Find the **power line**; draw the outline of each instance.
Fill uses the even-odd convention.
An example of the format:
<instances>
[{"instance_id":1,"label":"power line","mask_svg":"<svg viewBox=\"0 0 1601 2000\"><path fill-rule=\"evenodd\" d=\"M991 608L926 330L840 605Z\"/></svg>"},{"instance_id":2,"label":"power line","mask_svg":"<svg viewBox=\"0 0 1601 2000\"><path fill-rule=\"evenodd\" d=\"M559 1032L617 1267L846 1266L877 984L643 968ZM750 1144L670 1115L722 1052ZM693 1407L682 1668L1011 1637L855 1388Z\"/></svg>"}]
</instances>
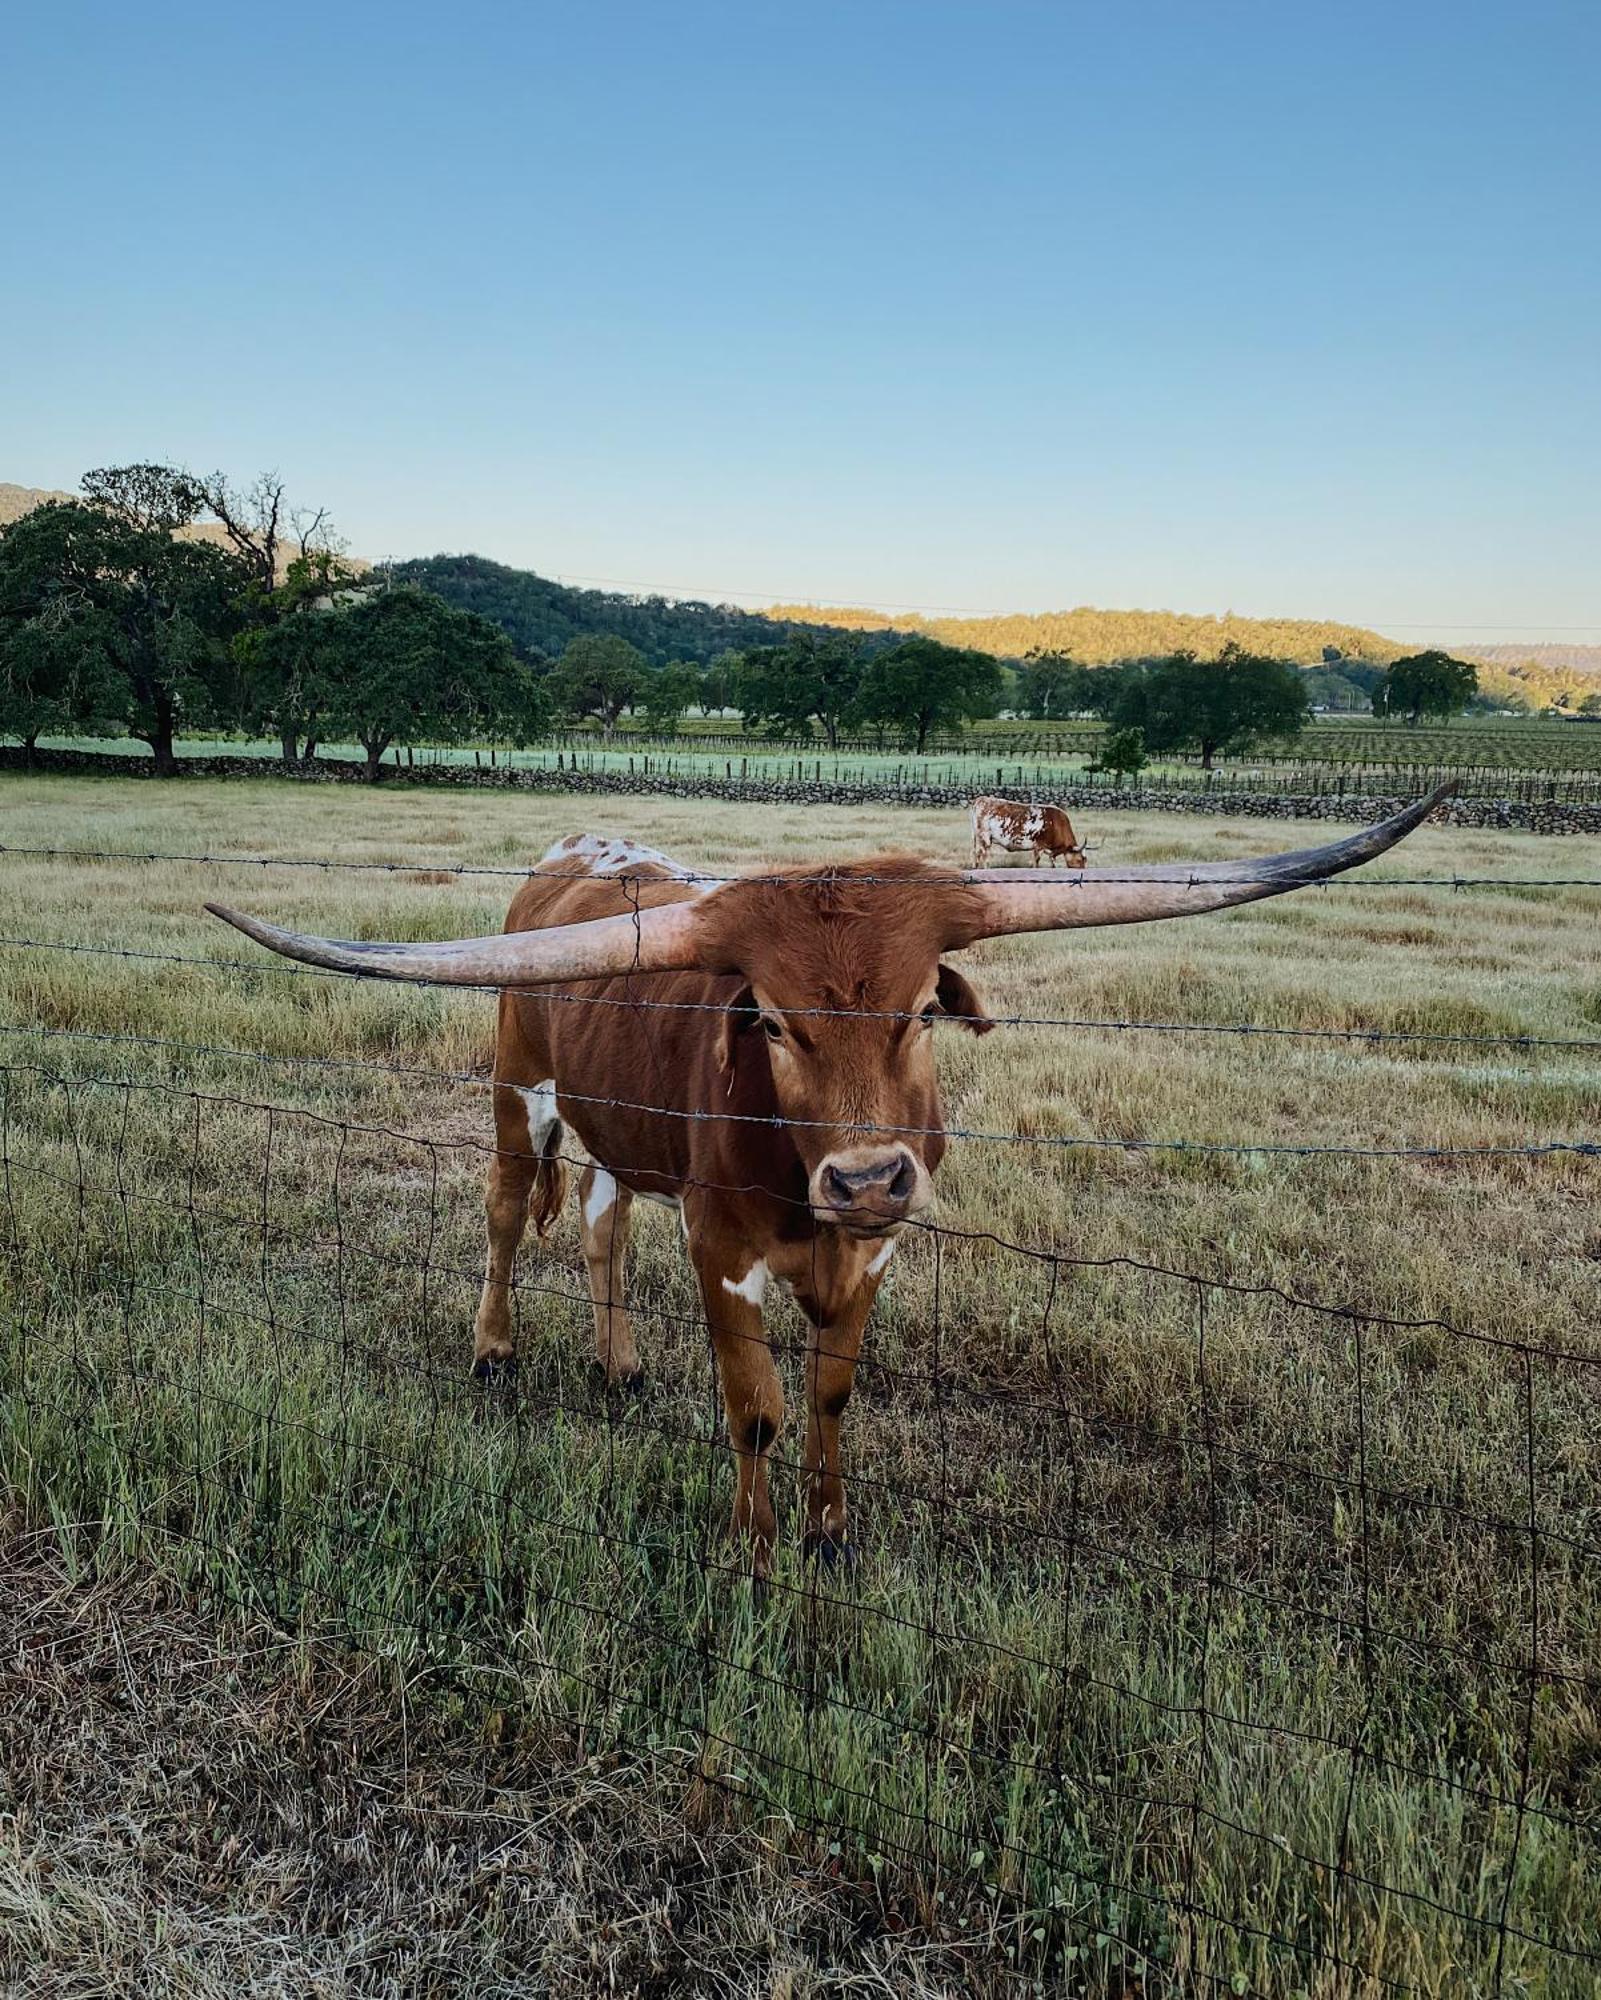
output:
<instances>
[{"instance_id":1,"label":"power line","mask_svg":"<svg viewBox=\"0 0 1601 2000\"><path fill-rule=\"evenodd\" d=\"M853 610L971 617L1021 619L1065 618L1075 616L1078 607L1031 611L1017 608L845 597L830 593L652 584L636 580L564 571L553 576L558 584L594 586L667 600L736 604L748 599L771 607L797 607L820 614ZM1476 622L1447 619L1369 622L1351 618L1266 614L1163 613L1086 606L1095 616L1119 618L1175 617L1192 624L1226 623L1228 619L1254 624L1310 624L1373 632L1382 637L1384 629L1448 632L1601 632L1601 619L1568 623Z\"/></svg>"}]
</instances>

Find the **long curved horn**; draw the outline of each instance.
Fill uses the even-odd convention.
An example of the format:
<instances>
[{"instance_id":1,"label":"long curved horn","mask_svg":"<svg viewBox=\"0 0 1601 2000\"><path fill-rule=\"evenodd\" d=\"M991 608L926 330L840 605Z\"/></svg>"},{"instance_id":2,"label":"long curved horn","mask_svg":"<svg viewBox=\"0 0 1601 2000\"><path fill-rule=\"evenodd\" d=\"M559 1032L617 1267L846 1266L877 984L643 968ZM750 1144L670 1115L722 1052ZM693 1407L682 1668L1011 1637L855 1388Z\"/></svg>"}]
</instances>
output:
<instances>
[{"instance_id":1,"label":"long curved horn","mask_svg":"<svg viewBox=\"0 0 1601 2000\"><path fill-rule=\"evenodd\" d=\"M518 987L642 973L695 969L704 959L700 903L680 902L590 921L470 939L414 944L333 940L291 932L218 904L206 903L206 910L275 952L310 965L364 976L429 983Z\"/></svg>"},{"instance_id":2,"label":"long curved horn","mask_svg":"<svg viewBox=\"0 0 1601 2000\"><path fill-rule=\"evenodd\" d=\"M967 869L959 879L981 891L981 922L970 934L964 926L963 944L998 935L1135 922L1209 912L1318 883L1381 855L1427 818L1457 787L1449 782L1389 819L1330 845L1242 861L1141 865L1109 870L1091 868L1046 879L1005 869Z\"/></svg>"}]
</instances>

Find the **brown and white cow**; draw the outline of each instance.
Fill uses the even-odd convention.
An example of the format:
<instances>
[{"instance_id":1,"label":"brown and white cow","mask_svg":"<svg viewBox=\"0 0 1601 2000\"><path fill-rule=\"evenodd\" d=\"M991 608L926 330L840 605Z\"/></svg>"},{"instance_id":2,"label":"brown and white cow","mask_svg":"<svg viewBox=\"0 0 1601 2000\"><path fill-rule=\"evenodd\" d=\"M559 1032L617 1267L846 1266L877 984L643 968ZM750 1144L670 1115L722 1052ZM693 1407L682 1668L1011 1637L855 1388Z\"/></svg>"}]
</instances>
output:
<instances>
[{"instance_id":1,"label":"brown and white cow","mask_svg":"<svg viewBox=\"0 0 1601 2000\"><path fill-rule=\"evenodd\" d=\"M994 850L1031 853L1033 867L1047 858L1054 868L1059 857L1068 868L1082 869L1086 864L1085 851L1077 839L1066 811L1054 805L1014 801L988 796L975 799L972 808L972 866L983 867Z\"/></svg>"},{"instance_id":2,"label":"brown and white cow","mask_svg":"<svg viewBox=\"0 0 1601 2000\"><path fill-rule=\"evenodd\" d=\"M556 845L513 899L504 935L435 944L346 943L298 935L212 905L213 911L271 949L315 965L391 978L500 987L495 1100L498 1148L487 1186L488 1252L473 1363L487 1377L514 1361L508 1287L529 1214L542 1235L564 1200L563 1127L570 1127L589 1155L578 1188L599 1360L612 1383L635 1378L641 1364L625 1301L623 1260L634 1199L661 1200L679 1209L718 1363L737 1472L734 1529L750 1538L754 1573L766 1574L776 1533L766 1465L785 1407L763 1320L763 1295L774 1280L790 1288L811 1327L806 1377L806 1544L829 1559L848 1545L839 1435L869 1312L902 1229L926 1213L945 1143L930 1026L945 1017L980 1035L990 1027L974 989L946 957L996 935L1134 922L1212 911L1316 883L1382 853L1432 811L1440 792L1382 824L1325 847L1249 861L1086 870L1052 880L1012 869L954 871L907 857L807 866L716 883L630 842L578 835Z\"/></svg>"}]
</instances>

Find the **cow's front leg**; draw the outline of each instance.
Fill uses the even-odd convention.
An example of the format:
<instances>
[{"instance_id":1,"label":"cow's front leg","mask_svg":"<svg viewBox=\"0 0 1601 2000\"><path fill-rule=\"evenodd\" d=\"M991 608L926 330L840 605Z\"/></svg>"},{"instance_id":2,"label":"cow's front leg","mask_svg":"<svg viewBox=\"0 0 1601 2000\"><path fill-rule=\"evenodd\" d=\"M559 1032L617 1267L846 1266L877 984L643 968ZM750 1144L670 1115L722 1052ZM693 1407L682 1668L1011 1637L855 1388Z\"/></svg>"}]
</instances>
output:
<instances>
[{"instance_id":1,"label":"cow's front leg","mask_svg":"<svg viewBox=\"0 0 1601 2000\"><path fill-rule=\"evenodd\" d=\"M891 1239L873 1249L855 1284L828 1299L815 1297L801 1285L796 1295L812 1326L806 1377L808 1421L805 1460L807 1526L805 1544L807 1552L830 1564L851 1552L840 1440L841 1424L852 1390L865 1327L880 1285L882 1273L895 1249Z\"/></svg>"},{"instance_id":2,"label":"cow's front leg","mask_svg":"<svg viewBox=\"0 0 1601 2000\"><path fill-rule=\"evenodd\" d=\"M768 1265L742 1245L722 1243L713 1235L693 1242L691 1248L720 1377L737 1476L731 1528L736 1540L749 1539L753 1577L762 1581L769 1574L776 1535L776 1519L768 1488L767 1456L780 1430L784 1410L782 1389L763 1323L762 1308L768 1277Z\"/></svg>"},{"instance_id":3,"label":"cow's front leg","mask_svg":"<svg viewBox=\"0 0 1601 2000\"><path fill-rule=\"evenodd\" d=\"M519 1153L501 1151L491 1162L486 1191L487 1247L485 1277L475 1323L473 1374L482 1381L510 1372L515 1362L509 1293L517 1254L527 1223L530 1195L544 1163Z\"/></svg>"},{"instance_id":4,"label":"cow's front leg","mask_svg":"<svg viewBox=\"0 0 1601 2000\"><path fill-rule=\"evenodd\" d=\"M592 1165L585 1168L579 1183L582 1239L594 1312L596 1355L608 1387L636 1383L641 1373L640 1359L626 1304L624 1266L633 1196L606 1169Z\"/></svg>"}]
</instances>

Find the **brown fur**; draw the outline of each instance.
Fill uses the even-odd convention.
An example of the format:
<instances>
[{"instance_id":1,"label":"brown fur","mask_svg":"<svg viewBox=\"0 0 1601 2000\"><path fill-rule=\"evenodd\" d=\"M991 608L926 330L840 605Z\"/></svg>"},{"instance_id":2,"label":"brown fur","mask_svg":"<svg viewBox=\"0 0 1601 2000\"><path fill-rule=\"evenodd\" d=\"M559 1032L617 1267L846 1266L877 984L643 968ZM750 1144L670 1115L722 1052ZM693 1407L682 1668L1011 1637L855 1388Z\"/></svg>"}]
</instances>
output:
<instances>
[{"instance_id":1,"label":"brown fur","mask_svg":"<svg viewBox=\"0 0 1601 2000\"><path fill-rule=\"evenodd\" d=\"M926 1009L952 1014L980 1034L990 1027L967 980L939 962L940 952L982 933L984 907L975 891L922 862L889 855L850 867L793 870L725 885L702 897L706 970L502 993L495 1067L498 1150L488 1188L489 1256L474 1353L484 1373L512 1358L509 1281L526 1209L548 1220L560 1203L559 1127L534 1153L525 1091L554 1080L561 1121L617 1184L619 1198L585 1226L599 1357L610 1381L631 1377L640 1365L620 1292L628 1206L635 1194L677 1200L718 1358L738 1476L734 1526L751 1539L757 1573L766 1571L775 1532L765 1461L783 1418L783 1397L762 1324L757 1266L791 1285L814 1331L808 1368L808 1539L830 1551L847 1540L838 1434L867 1317L895 1234L924 1202L946 1145ZM513 898L507 931L542 928L688 899L697 891L659 862L599 875L582 856L543 867ZM607 1190L587 1173L584 1186L598 1202Z\"/></svg>"}]
</instances>

